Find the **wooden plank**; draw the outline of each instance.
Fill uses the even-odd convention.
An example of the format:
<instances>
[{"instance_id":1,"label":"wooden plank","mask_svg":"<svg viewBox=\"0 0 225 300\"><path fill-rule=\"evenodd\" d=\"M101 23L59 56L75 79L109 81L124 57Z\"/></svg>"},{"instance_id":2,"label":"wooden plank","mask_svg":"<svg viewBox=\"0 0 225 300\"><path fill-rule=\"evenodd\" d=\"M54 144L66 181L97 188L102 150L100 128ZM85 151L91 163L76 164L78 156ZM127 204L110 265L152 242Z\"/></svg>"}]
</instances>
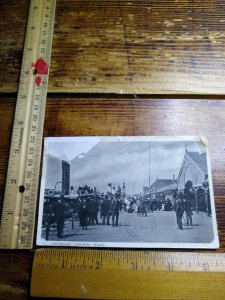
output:
<instances>
[{"instance_id":1,"label":"wooden plank","mask_svg":"<svg viewBox=\"0 0 225 300\"><path fill-rule=\"evenodd\" d=\"M26 28L26 24L28 16L29 6L29 0L22 0L18 1L14 0L10 1L5 0L1 0L0 3L0 62L1 65L0 70L0 92L16 92L18 87L19 77L22 60L23 47L25 36Z\"/></svg>"},{"instance_id":2,"label":"wooden plank","mask_svg":"<svg viewBox=\"0 0 225 300\"><path fill-rule=\"evenodd\" d=\"M179 0L164 1L144 0L100 0L96 1L86 0L68 0L66 6L64 0L57 0L57 8L49 87L49 92L85 92L153 94L169 93L174 94L225 94L224 76L225 72L225 54L224 50L225 34L224 10L225 4L223 0ZM5 67L0 69L0 91L11 92L16 91L19 71L19 66L28 8L28 0L18 1L14 0L10 1L2 0L0 6L0 24L3 29L0 38L0 54Z\"/></svg>"},{"instance_id":3,"label":"wooden plank","mask_svg":"<svg viewBox=\"0 0 225 300\"><path fill-rule=\"evenodd\" d=\"M224 32L225 26L223 15L225 3L221 0L191 0L171 1L165 0L161 1L147 0L102 0L96 1L84 0L70 1L66 5L58 0L57 21L55 28L55 37L51 68L50 90L64 91L89 92L137 93L166 93L179 94L183 93L224 94L225 90L224 83L224 75L225 55L223 48L225 36Z\"/></svg>"},{"instance_id":4,"label":"wooden plank","mask_svg":"<svg viewBox=\"0 0 225 300\"><path fill-rule=\"evenodd\" d=\"M149 99L142 97L136 99L124 96L117 97L105 96L98 97L95 95L88 95L81 97L77 95L55 95L48 98L46 112L44 136L112 135L206 135L209 139L211 154L212 168L217 216L220 242L220 252L225 250L225 189L224 185L225 179L225 158L224 154L225 144L225 120L224 116L225 110L225 99L185 99L155 98ZM26 251L21 253L2 250L0 258L0 299L29 299L28 293L31 267L33 252ZM13 117L16 99L8 97L0 97L0 118L2 126L0 133L1 146L0 149L0 206L2 205L8 154L11 135ZM191 285L196 291L196 295L201 292L201 287L197 284L202 282L201 278L195 280L196 285ZM216 291L216 285L209 284L210 292Z\"/></svg>"}]
</instances>

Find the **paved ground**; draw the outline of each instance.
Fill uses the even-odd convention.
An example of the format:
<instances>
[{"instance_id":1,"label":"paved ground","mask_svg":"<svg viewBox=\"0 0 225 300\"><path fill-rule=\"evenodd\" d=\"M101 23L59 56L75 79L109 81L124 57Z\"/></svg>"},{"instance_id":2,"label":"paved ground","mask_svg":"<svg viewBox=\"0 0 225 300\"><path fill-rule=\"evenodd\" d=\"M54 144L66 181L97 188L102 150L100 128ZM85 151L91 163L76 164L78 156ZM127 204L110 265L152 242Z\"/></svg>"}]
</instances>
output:
<instances>
[{"instance_id":1,"label":"paved ground","mask_svg":"<svg viewBox=\"0 0 225 300\"><path fill-rule=\"evenodd\" d=\"M158 212L150 213L146 216L139 216L135 213L120 212L119 227L112 227L112 225L102 225L100 220L100 225L94 225L88 226L88 230L82 230L78 221L74 221L74 228L73 230L71 221L66 221L64 229L64 238L60 239L61 241L108 242L134 242L161 243L159 242L168 243L207 243L211 242L213 238L212 221L211 217L206 216L206 214L202 213L196 214L194 211L193 220L193 226L188 226L184 225L182 230L177 229L176 218L175 212L157 211ZM50 232L49 237L49 241L57 241L56 230L55 226L52 226Z\"/></svg>"}]
</instances>

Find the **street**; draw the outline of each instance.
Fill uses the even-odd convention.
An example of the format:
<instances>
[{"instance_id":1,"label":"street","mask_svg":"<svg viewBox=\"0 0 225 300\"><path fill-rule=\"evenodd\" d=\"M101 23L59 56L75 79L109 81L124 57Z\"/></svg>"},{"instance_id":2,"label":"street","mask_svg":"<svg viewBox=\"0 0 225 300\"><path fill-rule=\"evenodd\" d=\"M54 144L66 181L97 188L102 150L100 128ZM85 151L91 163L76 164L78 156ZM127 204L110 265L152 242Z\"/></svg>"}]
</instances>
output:
<instances>
[{"instance_id":1,"label":"street","mask_svg":"<svg viewBox=\"0 0 225 300\"><path fill-rule=\"evenodd\" d=\"M176 215L174 211L156 211L152 213L148 212L147 216L139 216L135 213L130 213L122 211L119 216L119 227L112 227L112 225L102 225L102 221L98 216L99 225L89 225L87 230L82 230L78 220L74 221L74 227L72 230L72 221L70 220L65 221L63 238L58 239L56 233L56 226L54 225L51 227L49 235L49 241L65 241L88 242L110 242L147 243L208 243L212 241L214 235L213 234L212 218L203 213L196 214L194 211L193 216L193 226L185 226L185 213L183 219L183 230L177 229L176 219Z\"/></svg>"}]
</instances>

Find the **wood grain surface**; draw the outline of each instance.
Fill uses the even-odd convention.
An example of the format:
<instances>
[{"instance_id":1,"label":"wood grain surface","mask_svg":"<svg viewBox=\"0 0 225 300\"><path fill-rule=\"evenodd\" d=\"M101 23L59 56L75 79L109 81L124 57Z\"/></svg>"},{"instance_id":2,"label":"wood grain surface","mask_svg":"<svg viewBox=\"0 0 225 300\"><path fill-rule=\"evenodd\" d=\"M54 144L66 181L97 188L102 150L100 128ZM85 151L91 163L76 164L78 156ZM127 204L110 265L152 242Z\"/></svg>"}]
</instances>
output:
<instances>
[{"instance_id":1,"label":"wood grain surface","mask_svg":"<svg viewBox=\"0 0 225 300\"><path fill-rule=\"evenodd\" d=\"M223 0L114 0L66 0L57 0L56 17L49 86L49 96L47 101L44 136L131 135L204 135L209 139L220 246L217 251L225 252L225 97L220 95L225 94L225 53L224 49L225 39L225 21L224 16L225 4ZM29 4L29 0L0 0L0 7L0 159L0 209L2 205L16 99ZM34 251L12 251L0 250L0 299L29 299L30 274ZM209 289L217 288L209 283ZM149 96L139 94L156 94ZM218 282L218 286L224 283Z\"/></svg>"},{"instance_id":2,"label":"wood grain surface","mask_svg":"<svg viewBox=\"0 0 225 300\"><path fill-rule=\"evenodd\" d=\"M0 3L0 69L0 92L16 92L18 87L19 77L22 59L23 47L25 35L27 18L28 16L29 4L29 0L22 0L18 1L14 0L6 1L8 0L1 0Z\"/></svg>"},{"instance_id":3,"label":"wood grain surface","mask_svg":"<svg viewBox=\"0 0 225 300\"><path fill-rule=\"evenodd\" d=\"M161 1L149 0L75 0L57 0L55 28L50 75L49 92L107 92L121 94L125 93L134 94L162 94L166 93L175 94L225 94L225 54L224 50L225 36L225 25L224 14L225 4L223 0L165 0ZM17 1L2 0L0 4L0 26L1 30L0 43L0 91L13 92L17 89L24 36L28 10L28 0ZM6 79L10 77L10 82Z\"/></svg>"},{"instance_id":4,"label":"wood grain surface","mask_svg":"<svg viewBox=\"0 0 225 300\"><path fill-rule=\"evenodd\" d=\"M225 120L224 116L225 108L225 100L221 99L190 99L151 98L141 97L137 99L125 96L118 98L112 96L96 95L81 97L78 95L72 95L68 96L56 94L48 97L45 122L44 136L77 136L100 135L204 135L208 138L210 145L211 160L219 235L220 241L220 249L216 251L225 252L225 188L224 184L225 180ZM33 256L33 251L0 251L0 299L29 299L30 274ZM1 145L0 150L0 198L2 203L7 165L7 162L15 103L15 98L1 96L0 101L0 119L2 124L0 134ZM218 286L224 283L218 282Z\"/></svg>"}]
</instances>

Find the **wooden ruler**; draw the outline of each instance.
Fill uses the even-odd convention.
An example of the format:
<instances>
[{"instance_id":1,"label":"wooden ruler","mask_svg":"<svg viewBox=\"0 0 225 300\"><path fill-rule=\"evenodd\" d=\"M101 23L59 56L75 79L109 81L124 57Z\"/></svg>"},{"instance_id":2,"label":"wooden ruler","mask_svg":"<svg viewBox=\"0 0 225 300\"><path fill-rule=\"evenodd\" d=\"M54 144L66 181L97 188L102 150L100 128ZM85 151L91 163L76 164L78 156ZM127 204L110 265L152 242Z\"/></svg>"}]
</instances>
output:
<instances>
[{"instance_id":1,"label":"wooden ruler","mask_svg":"<svg viewBox=\"0 0 225 300\"><path fill-rule=\"evenodd\" d=\"M225 291L225 253L191 252L149 251L88 250L82 249L39 249L35 254L32 273L31 292L31 296L52 297L57 297L87 299L186 299L224 299Z\"/></svg>"},{"instance_id":2,"label":"wooden ruler","mask_svg":"<svg viewBox=\"0 0 225 300\"><path fill-rule=\"evenodd\" d=\"M11 145L8 168L2 215L0 233L0 248L10 248L27 249L32 248L36 208L39 173L39 168L41 156L42 139L47 91L48 75L51 53L56 0L31 0L26 34L18 94L13 129Z\"/></svg>"}]
</instances>

